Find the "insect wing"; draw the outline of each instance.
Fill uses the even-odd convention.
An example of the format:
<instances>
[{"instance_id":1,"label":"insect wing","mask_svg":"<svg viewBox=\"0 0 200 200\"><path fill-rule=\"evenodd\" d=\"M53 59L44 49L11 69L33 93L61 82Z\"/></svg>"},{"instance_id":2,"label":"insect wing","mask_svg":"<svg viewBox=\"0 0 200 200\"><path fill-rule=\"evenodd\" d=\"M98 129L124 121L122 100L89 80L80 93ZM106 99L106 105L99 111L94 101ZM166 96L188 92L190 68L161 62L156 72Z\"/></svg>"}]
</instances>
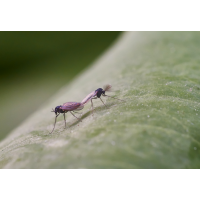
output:
<instances>
[{"instance_id":1,"label":"insect wing","mask_svg":"<svg viewBox=\"0 0 200 200\"><path fill-rule=\"evenodd\" d=\"M96 96L97 92L98 91L94 91L92 92L85 97L82 101L82 102L80 103L85 104L92 98Z\"/></svg>"},{"instance_id":2,"label":"insect wing","mask_svg":"<svg viewBox=\"0 0 200 200\"><path fill-rule=\"evenodd\" d=\"M103 87L104 91L111 91L111 87L113 87L109 84L107 84Z\"/></svg>"},{"instance_id":3,"label":"insect wing","mask_svg":"<svg viewBox=\"0 0 200 200\"><path fill-rule=\"evenodd\" d=\"M83 109L84 107L84 105L82 104L74 111L78 111Z\"/></svg>"},{"instance_id":4,"label":"insect wing","mask_svg":"<svg viewBox=\"0 0 200 200\"><path fill-rule=\"evenodd\" d=\"M63 110L67 111L71 111L75 110L81 106L82 104L78 102L66 102L66 104L65 102L61 108Z\"/></svg>"}]
</instances>

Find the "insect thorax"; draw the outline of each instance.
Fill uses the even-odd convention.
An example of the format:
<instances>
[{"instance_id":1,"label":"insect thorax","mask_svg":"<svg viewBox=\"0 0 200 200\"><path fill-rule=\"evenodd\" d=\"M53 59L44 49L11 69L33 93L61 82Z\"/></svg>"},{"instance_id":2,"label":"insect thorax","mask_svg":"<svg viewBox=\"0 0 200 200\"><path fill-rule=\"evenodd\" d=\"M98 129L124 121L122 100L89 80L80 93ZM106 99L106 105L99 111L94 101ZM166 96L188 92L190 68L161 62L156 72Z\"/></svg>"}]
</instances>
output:
<instances>
[{"instance_id":1,"label":"insect thorax","mask_svg":"<svg viewBox=\"0 0 200 200\"><path fill-rule=\"evenodd\" d=\"M98 93L96 95L99 99L101 95L106 93L105 92L102 88L101 88L99 88L95 91Z\"/></svg>"}]
</instances>

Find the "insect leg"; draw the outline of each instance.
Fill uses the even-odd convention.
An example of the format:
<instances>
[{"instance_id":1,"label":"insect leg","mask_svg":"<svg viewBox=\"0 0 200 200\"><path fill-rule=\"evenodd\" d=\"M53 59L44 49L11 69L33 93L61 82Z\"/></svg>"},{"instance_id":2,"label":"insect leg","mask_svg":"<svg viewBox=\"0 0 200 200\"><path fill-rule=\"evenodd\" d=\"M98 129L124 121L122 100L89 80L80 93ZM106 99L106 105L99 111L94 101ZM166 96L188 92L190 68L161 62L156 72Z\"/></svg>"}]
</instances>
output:
<instances>
[{"instance_id":1,"label":"insect leg","mask_svg":"<svg viewBox=\"0 0 200 200\"><path fill-rule=\"evenodd\" d=\"M56 124L56 120L60 113L57 115L56 114L54 126L52 132L48 133L51 134L53 132Z\"/></svg>"},{"instance_id":2,"label":"insect leg","mask_svg":"<svg viewBox=\"0 0 200 200\"><path fill-rule=\"evenodd\" d=\"M78 118L70 111L71 114L80 121L83 122L79 119L81 118Z\"/></svg>"},{"instance_id":3,"label":"insect leg","mask_svg":"<svg viewBox=\"0 0 200 200\"><path fill-rule=\"evenodd\" d=\"M125 100L120 99L110 96L106 95L102 95L105 96L109 97L122 101L126 102L125 101Z\"/></svg>"},{"instance_id":4,"label":"insect leg","mask_svg":"<svg viewBox=\"0 0 200 200\"><path fill-rule=\"evenodd\" d=\"M107 108L108 108L105 104L101 98L100 96L100 99L105 106Z\"/></svg>"},{"instance_id":5,"label":"insect leg","mask_svg":"<svg viewBox=\"0 0 200 200\"><path fill-rule=\"evenodd\" d=\"M83 114L75 111L71 111L77 114Z\"/></svg>"},{"instance_id":6,"label":"insect leg","mask_svg":"<svg viewBox=\"0 0 200 200\"><path fill-rule=\"evenodd\" d=\"M94 113L94 111L92 99L97 99L97 97L93 97L95 98L91 98L91 102L92 112L92 116Z\"/></svg>"},{"instance_id":7,"label":"insect leg","mask_svg":"<svg viewBox=\"0 0 200 200\"><path fill-rule=\"evenodd\" d=\"M64 115L65 127L66 129L66 124L65 113L62 115Z\"/></svg>"}]
</instances>

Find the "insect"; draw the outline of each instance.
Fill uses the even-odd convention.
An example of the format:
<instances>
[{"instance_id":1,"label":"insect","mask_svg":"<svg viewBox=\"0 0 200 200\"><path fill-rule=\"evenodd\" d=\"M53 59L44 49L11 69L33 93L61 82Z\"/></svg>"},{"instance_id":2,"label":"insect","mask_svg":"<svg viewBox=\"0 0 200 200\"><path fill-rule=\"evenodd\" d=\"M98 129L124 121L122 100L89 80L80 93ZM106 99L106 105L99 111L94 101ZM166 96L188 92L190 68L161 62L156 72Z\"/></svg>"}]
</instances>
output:
<instances>
[{"instance_id":1,"label":"insect","mask_svg":"<svg viewBox=\"0 0 200 200\"><path fill-rule=\"evenodd\" d=\"M107 107L101 98L101 95L104 96L110 97L121 101L125 101L117 98L115 98L111 96L106 95L105 92L107 92L111 91L111 87L113 87L109 84L106 85L102 88L104 89L100 88L99 88L96 90L87 95L82 101L81 103L84 105L85 104L89 101L91 100L92 110L93 112L94 108L93 110L93 104L92 99L95 99L100 98L100 99L105 106Z\"/></svg>"},{"instance_id":2,"label":"insect","mask_svg":"<svg viewBox=\"0 0 200 200\"><path fill-rule=\"evenodd\" d=\"M54 112L56 116L55 119L55 121L53 129L50 133L51 134L54 130L56 123L56 121L57 117L61 114L59 113L63 113L64 117L65 125L65 129L66 127L65 113L70 112L73 116L79 120L81 119L77 117L71 112L79 111L77 110L81 110L85 107L84 106L82 103L76 102L67 102L62 105L55 107L55 110L51 109L53 110L50 112Z\"/></svg>"}]
</instances>

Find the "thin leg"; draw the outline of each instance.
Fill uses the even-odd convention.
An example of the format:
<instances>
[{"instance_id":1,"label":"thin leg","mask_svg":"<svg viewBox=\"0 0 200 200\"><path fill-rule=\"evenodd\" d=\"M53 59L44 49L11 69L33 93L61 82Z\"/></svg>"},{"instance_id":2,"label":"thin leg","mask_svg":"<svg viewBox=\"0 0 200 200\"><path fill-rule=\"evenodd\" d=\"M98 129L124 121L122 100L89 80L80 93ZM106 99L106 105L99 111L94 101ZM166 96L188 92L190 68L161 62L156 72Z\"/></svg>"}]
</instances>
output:
<instances>
[{"instance_id":1,"label":"thin leg","mask_svg":"<svg viewBox=\"0 0 200 200\"><path fill-rule=\"evenodd\" d=\"M94 114L93 103L91 98L91 102L92 112L92 116Z\"/></svg>"},{"instance_id":2,"label":"thin leg","mask_svg":"<svg viewBox=\"0 0 200 200\"><path fill-rule=\"evenodd\" d=\"M125 101L125 100L120 99L110 96L106 95L102 95L105 96L109 97L122 101L126 102Z\"/></svg>"},{"instance_id":3,"label":"thin leg","mask_svg":"<svg viewBox=\"0 0 200 200\"><path fill-rule=\"evenodd\" d=\"M78 118L70 111L71 114L80 121L83 122L79 119L81 118Z\"/></svg>"},{"instance_id":4,"label":"thin leg","mask_svg":"<svg viewBox=\"0 0 200 200\"><path fill-rule=\"evenodd\" d=\"M105 106L107 108L108 108L105 104L101 98L100 96L100 99Z\"/></svg>"},{"instance_id":5,"label":"thin leg","mask_svg":"<svg viewBox=\"0 0 200 200\"><path fill-rule=\"evenodd\" d=\"M66 122L65 117L65 113L62 115L64 115L65 127L66 129Z\"/></svg>"},{"instance_id":6,"label":"thin leg","mask_svg":"<svg viewBox=\"0 0 200 200\"><path fill-rule=\"evenodd\" d=\"M93 105L92 99L96 99L98 98L96 97L94 98L92 98L91 101L92 112L92 116L94 114L94 110Z\"/></svg>"},{"instance_id":7,"label":"thin leg","mask_svg":"<svg viewBox=\"0 0 200 200\"><path fill-rule=\"evenodd\" d=\"M83 114L75 111L71 111L77 114Z\"/></svg>"},{"instance_id":8,"label":"thin leg","mask_svg":"<svg viewBox=\"0 0 200 200\"><path fill-rule=\"evenodd\" d=\"M48 133L51 134L53 132L56 124L56 120L60 113L57 115L56 114L54 126L52 132Z\"/></svg>"}]
</instances>

